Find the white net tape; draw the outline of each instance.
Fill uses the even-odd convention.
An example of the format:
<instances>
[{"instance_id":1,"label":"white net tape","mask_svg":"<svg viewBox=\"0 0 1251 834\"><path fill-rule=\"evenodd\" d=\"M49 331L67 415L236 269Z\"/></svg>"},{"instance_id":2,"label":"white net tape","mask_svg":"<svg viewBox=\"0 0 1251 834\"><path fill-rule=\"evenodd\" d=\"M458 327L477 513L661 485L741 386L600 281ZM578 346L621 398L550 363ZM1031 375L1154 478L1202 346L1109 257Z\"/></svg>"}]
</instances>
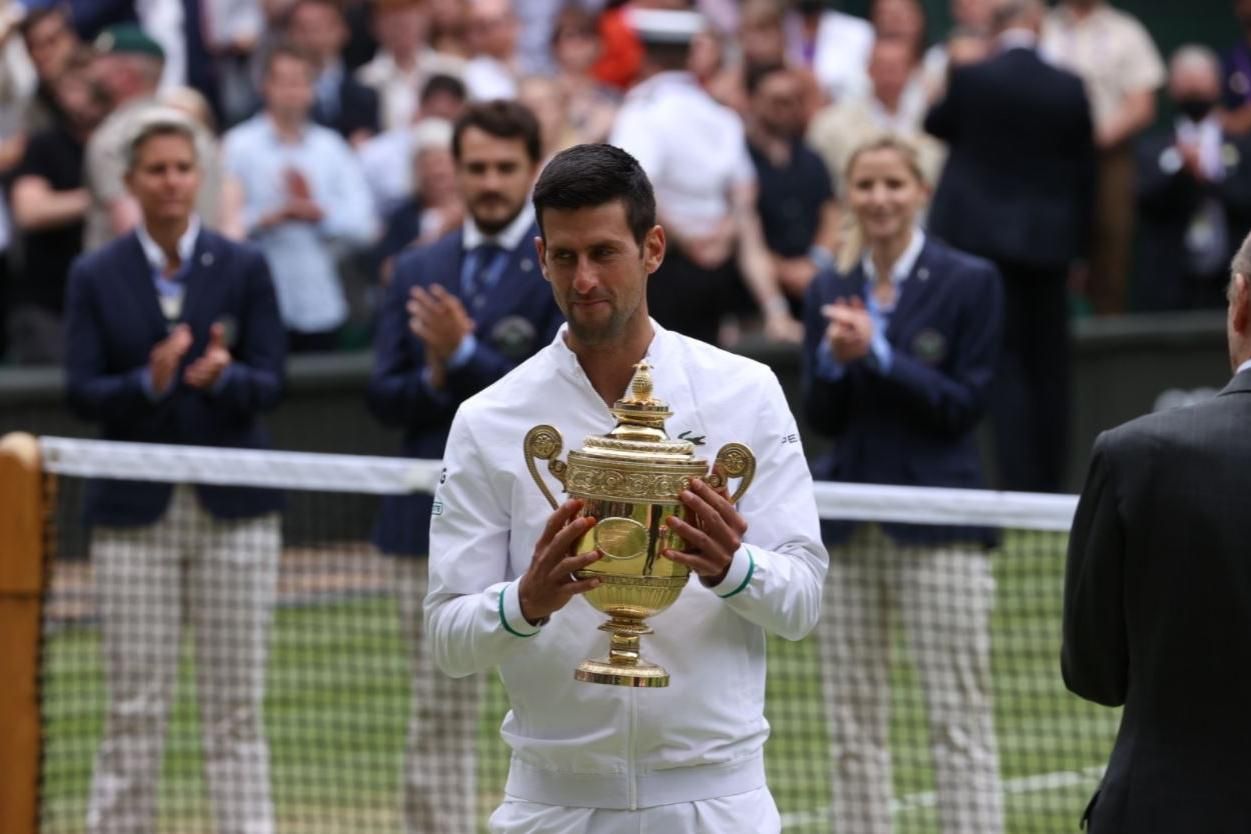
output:
<instances>
[{"instance_id":1,"label":"white net tape","mask_svg":"<svg viewBox=\"0 0 1251 834\"><path fill-rule=\"evenodd\" d=\"M442 469L440 461L368 456L235 449L42 437L40 441L46 471L69 476L377 494L433 493ZM814 489L821 518L832 519L953 525L975 525L1061 532L1069 530L1076 505L1076 496L971 490L818 482Z\"/></svg>"}]
</instances>

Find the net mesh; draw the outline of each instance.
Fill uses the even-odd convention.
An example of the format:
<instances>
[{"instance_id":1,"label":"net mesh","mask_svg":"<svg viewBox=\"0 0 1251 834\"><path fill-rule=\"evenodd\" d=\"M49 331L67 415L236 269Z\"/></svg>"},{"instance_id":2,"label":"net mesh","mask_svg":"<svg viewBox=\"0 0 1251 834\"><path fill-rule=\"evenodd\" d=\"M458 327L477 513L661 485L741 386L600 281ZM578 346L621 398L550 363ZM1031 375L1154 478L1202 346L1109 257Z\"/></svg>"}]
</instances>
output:
<instances>
[{"instance_id":1,"label":"net mesh","mask_svg":"<svg viewBox=\"0 0 1251 834\"><path fill-rule=\"evenodd\" d=\"M501 797L509 757L497 731L508 703L496 676L486 675L468 690L423 689L417 705L425 739L407 739L417 658L401 624L418 579L412 566L379 555L368 542L380 495L433 487L438 463L336 456L243 453L44 439L52 522L41 681L44 738L40 806L41 832L345 832L454 831L461 786L471 789L477 831ZM1100 776L1120 716L1066 693L1058 669L1064 551L1073 498L820 484L817 498L823 517L862 521L852 542L834 548L823 626L799 643L770 639L766 711L773 729L766 750L768 779L787 832L1051 832L1073 829ZM155 529L89 541L81 524L84 478L107 474L175 483L236 483L284 487L287 504L279 517L225 530L200 510L189 486L175 487L170 512ZM904 519L920 525L986 524L1003 530L987 557L971 550L900 547L880 530ZM427 753L422 765L404 761L410 740ZM982 705L989 737L979 741L977 707ZM988 629L977 621L978 595L984 596ZM458 738L468 734L472 756L457 750ZM915 565L950 560L928 574ZM411 797L425 794L424 816Z\"/></svg>"}]
</instances>

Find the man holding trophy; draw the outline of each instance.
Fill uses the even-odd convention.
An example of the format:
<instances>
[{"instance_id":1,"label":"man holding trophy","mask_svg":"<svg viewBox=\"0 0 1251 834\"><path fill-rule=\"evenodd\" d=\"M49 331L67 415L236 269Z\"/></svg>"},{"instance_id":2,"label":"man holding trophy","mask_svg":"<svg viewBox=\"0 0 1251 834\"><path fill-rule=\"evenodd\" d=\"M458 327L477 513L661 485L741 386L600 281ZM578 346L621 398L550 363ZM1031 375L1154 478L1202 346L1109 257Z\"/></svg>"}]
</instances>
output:
<instances>
[{"instance_id":1,"label":"man holding trophy","mask_svg":"<svg viewBox=\"0 0 1251 834\"><path fill-rule=\"evenodd\" d=\"M539 262L568 323L549 346L461 406L453 422L431 523L430 590L424 609L435 663L456 677L499 666L512 705L501 730L513 753L504 802L490 818L491 832L609 832L641 830L759 834L780 831L780 817L765 782L763 746L770 730L764 716L766 632L798 640L816 624L828 556L820 540L811 480L793 416L769 368L661 328L647 316L647 283L666 253L651 185L633 157L609 145L580 145L557 155L534 187ZM584 446L559 459L565 441ZM710 466L699 447L718 450ZM557 506L554 487L571 497Z\"/></svg>"}]
</instances>

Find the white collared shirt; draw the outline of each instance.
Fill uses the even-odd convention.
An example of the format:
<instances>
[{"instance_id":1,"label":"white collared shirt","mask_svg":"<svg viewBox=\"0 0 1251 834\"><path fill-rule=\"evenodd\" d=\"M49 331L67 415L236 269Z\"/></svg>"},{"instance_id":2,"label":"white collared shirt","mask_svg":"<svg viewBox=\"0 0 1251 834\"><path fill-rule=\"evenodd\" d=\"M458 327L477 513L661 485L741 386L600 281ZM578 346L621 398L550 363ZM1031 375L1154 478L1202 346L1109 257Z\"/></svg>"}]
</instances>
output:
<instances>
[{"instance_id":1,"label":"white collared shirt","mask_svg":"<svg viewBox=\"0 0 1251 834\"><path fill-rule=\"evenodd\" d=\"M1239 365L1234 375L1236 376L1246 370L1251 369L1251 359L1248 359Z\"/></svg>"},{"instance_id":2,"label":"white collared shirt","mask_svg":"<svg viewBox=\"0 0 1251 834\"><path fill-rule=\"evenodd\" d=\"M1215 112L1201 121L1195 122L1183 116L1177 118L1175 124L1176 135L1178 140L1197 149L1201 168L1205 176L1210 180L1218 180L1223 178L1224 170L1222 151L1224 136L1219 117Z\"/></svg>"},{"instance_id":3,"label":"white collared shirt","mask_svg":"<svg viewBox=\"0 0 1251 834\"><path fill-rule=\"evenodd\" d=\"M167 274L169 264L166 252L156 243L142 222L136 226L135 230L146 259L151 267L159 274L163 276ZM181 265L190 262L201 227L201 223L198 215L193 214L190 219L187 228L178 240L176 248Z\"/></svg>"},{"instance_id":4,"label":"white collared shirt","mask_svg":"<svg viewBox=\"0 0 1251 834\"><path fill-rule=\"evenodd\" d=\"M535 216L532 204L527 200L520 213L501 231L493 235L487 235L479 228L472 217L466 217L463 228L463 250L471 251L484 244L493 244L511 252L524 242L526 233L534 222Z\"/></svg>"},{"instance_id":5,"label":"white collared shirt","mask_svg":"<svg viewBox=\"0 0 1251 834\"><path fill-rule=\"evenodd\" d=\"M913 227L912 236L908 245L892 266L890 280L897 287L910 275L925 244L926 236L922 229ZM877 271L870 252L867 248L862 260L862 267L869 283L872 284L878 280Z\"/></svg>"}]
</instances>

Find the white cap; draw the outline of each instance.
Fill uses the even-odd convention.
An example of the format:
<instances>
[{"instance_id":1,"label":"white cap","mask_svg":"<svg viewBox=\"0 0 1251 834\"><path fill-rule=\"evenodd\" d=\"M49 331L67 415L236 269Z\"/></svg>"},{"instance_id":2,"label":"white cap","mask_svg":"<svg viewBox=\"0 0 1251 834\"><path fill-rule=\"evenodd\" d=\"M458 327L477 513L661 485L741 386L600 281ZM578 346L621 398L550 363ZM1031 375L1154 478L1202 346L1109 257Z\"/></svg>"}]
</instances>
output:
<instances>
[{"instance_id":1,"label":"white cap","mask_svg":"<svg viewBox=\"0 0 1251 834\"><path fill-rule=\"evenodd\" d=\"M705 28L704 18L699 12L655 9L632 9L629 13L629 24L639 39L643 43L683 45L690 42L694 36Z\"/></svg>"}]
</instances>

